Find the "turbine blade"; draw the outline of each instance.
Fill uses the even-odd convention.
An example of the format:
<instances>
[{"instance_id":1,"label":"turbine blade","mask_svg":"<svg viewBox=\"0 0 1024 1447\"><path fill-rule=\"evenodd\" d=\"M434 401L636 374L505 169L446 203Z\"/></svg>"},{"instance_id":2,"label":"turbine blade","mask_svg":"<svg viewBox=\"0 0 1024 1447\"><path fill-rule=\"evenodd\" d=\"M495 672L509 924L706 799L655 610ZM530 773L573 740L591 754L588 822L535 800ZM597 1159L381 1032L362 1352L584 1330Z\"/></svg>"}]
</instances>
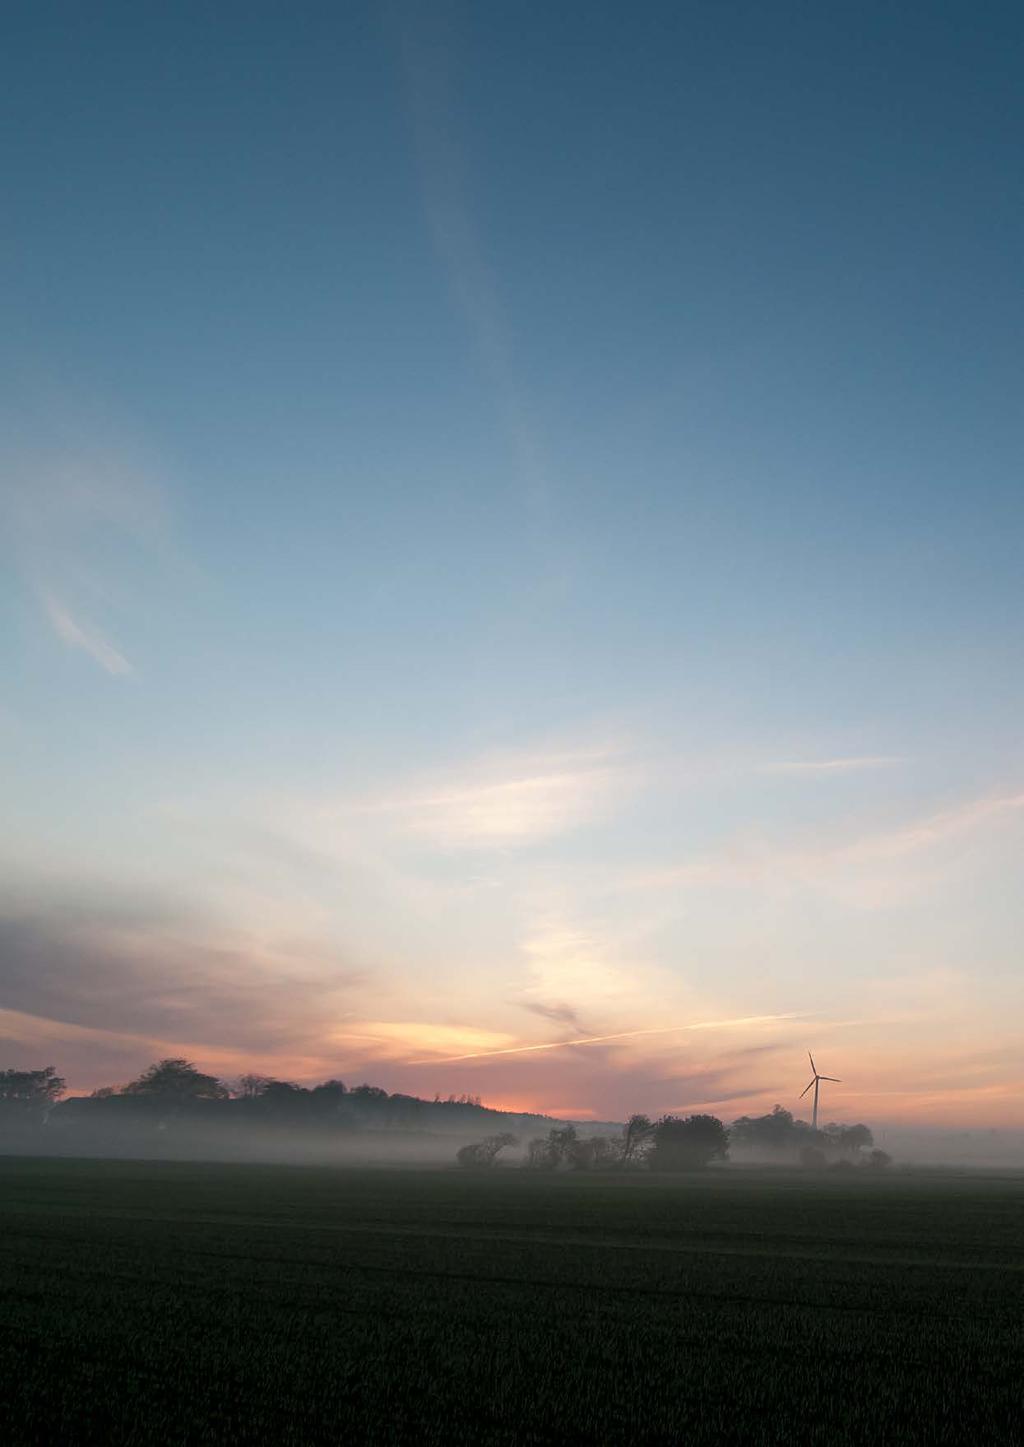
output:
<instances>
[{"instance_id":1,"label":"turbine blade","mask_svg":"<svg viewBox=\"0 0 1024 1447\"><path fill-rule=\"evenodd\" d=\"M799 1098L803 1098L807 1093L813 1087L815 1083L814 1078L805 1088L801 1093Z\"/></svg>"},{"instance_id":2,"label":"turbine blade","mask_svg":"<svg viewBox=\"0 0 1024 1447\"><path fill-rule=\"evenodd\" d=\"M819 1079L824 1080L831 1081L835 1083L842 1083L840 1079L838 1078L824 1076L820 1076Z\"/></svg>"},{"instance_id":3,"label":"turbine blade","mask_svg":"<svg viewBox=\"0 0 1024 1447\"><path fill-rule=\"evenodd\" d=\"M808 1055L810 1063L811 1063L812 1071L816 1076L817 1074L816 1067L814 1063L813 1058L810 1052L808 1050Z\"/></svg>"}]
</instances>

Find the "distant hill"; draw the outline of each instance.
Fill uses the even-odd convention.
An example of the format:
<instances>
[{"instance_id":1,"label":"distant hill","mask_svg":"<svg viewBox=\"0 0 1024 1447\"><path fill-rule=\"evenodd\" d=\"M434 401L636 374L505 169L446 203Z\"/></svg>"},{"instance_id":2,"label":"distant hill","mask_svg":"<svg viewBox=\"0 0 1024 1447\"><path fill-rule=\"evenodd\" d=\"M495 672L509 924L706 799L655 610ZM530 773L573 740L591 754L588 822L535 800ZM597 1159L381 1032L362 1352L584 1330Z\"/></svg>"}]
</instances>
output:
<instances>
[{"instance_id":1,"label":"distant hill","mask_svg":"<svg viewBox=\"0 0 1024 1447\"><path fill-rule=\"evenodd\" d=\"M71 1097L54 1106L49 1115L49 1127L62 1129L102 1123L142 1125L157 1118L166 1124L171 1121L208 1122L247 1128L258 1126L304 1127L321 1131L427 1131L463 1135L472 1130L543 1130L558 1122L547 1115L503 1111L466 1098L426 1099L400 1093L390 1094L377 1087L361 1087L323 1097L318 1089L306 1090L298 1088L225 1099L177 1099L165 1096L116 1094Z\"/></svg>"},{"instance_id":2,"label":"distant hill","mask_svg":"<svg viewBox=\"0 0 1024 1447\"><path fill-rule=\"evenodd\" d=\"M424 1099L367 1085L348 1090L336 1081L312 1089L267 1081L249 1094L208 1098L112 1090L67 1098L43 1113L0 1110L0 1152L78 1156L287 1161L310 1160L392 1163L450 1161L460 1144L508 1131L525 1143L562 1122L548 1115L498 1110L471 1098ZM584 1123L581 1128L586 1135L618 1129L613 1125Z\"/></svg>"}]
</instances>

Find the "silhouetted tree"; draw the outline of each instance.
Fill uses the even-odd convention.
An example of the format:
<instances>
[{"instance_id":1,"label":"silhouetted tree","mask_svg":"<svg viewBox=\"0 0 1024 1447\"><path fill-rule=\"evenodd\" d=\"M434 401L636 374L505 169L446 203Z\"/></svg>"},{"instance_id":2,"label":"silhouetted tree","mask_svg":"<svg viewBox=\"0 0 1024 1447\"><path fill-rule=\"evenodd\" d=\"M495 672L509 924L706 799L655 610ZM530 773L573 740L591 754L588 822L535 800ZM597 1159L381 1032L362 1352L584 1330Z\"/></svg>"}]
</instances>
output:
<instances>
[{"instance_id":1,"label":"silhouetted tree","mask_svg":"<svg viewBox=\"0 0 1024 1447\"><path fill-rule=\"evenodd\" d=\"M348 1095L347 1087L339 1080L332 1079L315 1086L310 1093L310 1104L319 1117L336 1117L348 1113L347 1099Z\"/></svg>"},{"instance_id":2,"label":"silhouetted tree","mask_svg":"<svg viewBox=\"0 0 1024 1447\"><path fill-rule=\"evenodd\" d=\"M380 1103L381 1121L390 1128L413 1130L420 1124L424 1105L423 1101L416 1097L401 1093L395 1093Z\"/></svg>"},{"instance_id":3,"label":"silhouetted tree","mask_svg":"<svg viewBox=\"0 0 1024 1447\"><path fill-rule=\"evenodd\" d=\"M611 1169L621 1161L622 1148L620 1142L609 1136L591 1136L581 1137L573 1124L567 1123L552 1128L545 1137L538 1137L528 1143L524 1167L537 1170L555 1170L563 1166L578 1171Z\"/></svg>"},{"instance_id":4,"label":"silhouetted tree","mask_svg":"<svg viewBox=\"0 0 1024 1447\"><path fill-rule=\"evenodd\" d=\"M824 1128L823 1134L828 1147L844 1155L857 1155L862 1148L870 1147L874 1144L872 1133L866 1125L860 1124L849 1126L836 1123L831 1123Z\"/></svg>"},{"instance_id":5,"label":"silhouetted tree","mask_svg":"<svg viewBox=\"0 0 1024 1447\"><path fill-rule=\"evenodd\" d=\"M472 1169L485 1169L493 1167L500 1151L518 1144L518 1138L512 1133L505 1132L489 1136L480 1142L466 1145L458 1150L456 1158L460 1167Z\"/></svg>"},{"instance_id":6,"label":"silhouetted tree","mask_svg":"<svg viewBox=\"0 0 1024 1447\"><path fill-rule=\"evenodd\" d=\"M716 1117L704 1113L684 1118L666 1116L660 1119L653 1128L652 1146L647 1158L650 1169L658 1171L678 1171L700 1169L717 1159L724 1159L727 1155L729 1135L722 1122Z\"/></svg>"},{"instance_id":7,"label":"silhouetted tree","mask_svg":"<svg viewBox=\"0 0 1024 1447\"><path fill-rule=\"evenodd\" d=\"M309 1096L311 1092L302 1086L290 1081L274 1079L268 1079L260 1092L260 1098L266 1101L276 1103L291 1103Z\"/></svg>"},{"instance_id":8,"label":"silhouetted tree","mask_svg":"<svg viewBox=\"0 0 1024 1447\"><path fill-rule=\"evenodd\" d=\"M622 1159L622 1142L613 1136L603 1135L591 1137L593 1144L592 1148L593 1160L592 1165L594 1170L611 1170L620 1166Z\"/></svg>"},{"instance_id":9,"label":"silhouetted tree","mask_svg":"<svg viewBox=\"0 0 1024 1447\"><path fill-rule=\"evenodd\" d=\"M587 1171L593 1168L595 1161L595 1137L579 1137L577 1134L564 1151L564 1160L571 1170L578 1171Z\"/></svg>"},{"instance_id":10,"label":"silhouetted tree","mask_svg":"<svg viewBox=\"0 0 1024 1447\"><path fill-rule=\"evenodd\" d=\"M553 1148L549 1137L536 1137L529 1142L524 1166L529 1169L538 1170L553 1170L557 1168L560 1158Z\"/></svg>"},{"instance_id":11,"label":"silhouetted tree","mask_svg":"<svg viewBox=\"0 0 1024 1447\"><path fill-rule=\"evenodd\" d=\"M553 1170L570 1161L572 1153L577 1147L578 1139L575 1127L571 1123L566 1125L552 1128L546 1137L539 1137L529 1143L525 1165L533 1169Z\"/></svg>"},{"instance_id":12,"label":"silhouetted tree","mask_svg":"<svg viewBox=\"0 0 1024 1447\"><path fill-rule=\"evenodd\" d=\"M65 1080L56 1074L55 1066L48 1066L42 1069L23 1071L12 1069L0 1071L0 1106L6 1118L26 1122L39 1123L45 1120L50 1110L65 1091Z\"/></svg>"},{"instance_id":13,"label":"silhouetted tree","mask_svg":"<svg viewBox=\"0 0 1024 1447\"><path fill-rule=\"evenodd\" d=\"M578 1136L576 1128L573 1124L567 1123L561 1126L552 1128L549 1132L549 1141L559 1163L568 1163L578 1142Z\"/></svg>"},{"instance_id":14,"label":"silhouetted tree","mask_svg":"<svg viewBox=\"0 0 1024 1447\"><path fill-rule=\"evenodd\" d=\"M311 1092L305 1088L293 1082L270 1079L264 1086L258 1098L259 1112L272 1121L284 1121L293 1122L301 1119L308 1108Z\"/></svg>"},{"instance_id":15,"label":"silhouetted tree","mask_svg":"<svg viewBox=\"0 0 1024 1447\"><path fill-rule=\"evenodd\" d=\"M621 1163L624 1168L629 1168L637 1164L644 1146L649 1142L654 1126L649 1117L643 1114L635 1114L630 1116L624 1127L621 1154Z\"/></svg>"},{"instance_id":16,"label":"silhouetted tree","mask_svg":"<svg viewBox=\"0 0 1024 1447\"><path fill-rule=\"evenodd\" d=\"M771 1113L758 1117L743 1116L732 1123L730 1141L735 1150L779 1155L787 1154L800 1160L801 1164L816 1163L818 1156L806 1152L830 1152L845 1157L857 1157L861 1151L873 1145L872 1133L865 1124L846 1125L833 1122L817 1132L805 1121L794 1118L788 1110L776 1104Z\"/></svg>"},{"instance_id":17,"label":"silhouetted tree","mask_svg":"<svg viewBox=\"0 0 1024 1447\"><path fill-rule=\"evenodd\" d=\"M775 1105L771 1113L758 1117L743 1116L734 1121L730 1130L730 1142L735 1149L771 1153L796 1152L802 1144L814 1144L814 1136L810 1126L806 1122L794 1119L793 1114L779 1105Z\"/></svg>"},{"instance_id":18,"label":"silhouetted tree","mask_svg":"<svg viewBox=\"0 0 1024 1447\"><path fill-rule=\"evenodd\" d=\"M148 1067L138 1079L123 1087L121 1095L151 1097L169 1101L181 1102L228 1099L228 1089L214 1076L202 1073L190 1062L182 1058L167 1058Z\"/></svg>"},{"instance_id":19,"label":"silhouetted tree","mask_svg":"<svg viewBox=\"0 0 1024 1447\"><path fill-rule=\"evenodd\" d=\"M237 1093L241 1099L254 1099L261 1095L266 1086L271 1082L271 1078L262 1074L248 1073L239 1077Z\"/></svg>"},{"instance_id":20,"label":"silhouetted tree","mask_svg":"<svg viewBox=\"0 0 1024 1447\"><path fill-rule=\"evenodd\" d=\"M884 1150L875 1148L871 1151L867 1159L867 1164L869 1168L879 1171L883 1171L892 1165L892 1156Z\"/></svg>"},{"instance_id":21,"label":"silhouetted tree","mask_svg":"<svg viewBox=\"0 0 1024 1447\"><path fill-rule=\"evenodd\" d=\"M861 1123L844 1128L843 1149L856 1154L862 1149L873 1147L874 1143L872 1132L865 1124Z\"/></svg>"},{"instance_id":22,"label":"silhouetted tree","mask_svg":"<svg viewBox=\"0 0 1024 1447\"><path fill-rule=\"evenodd\" d=\"M569 1144L564 1156L572 1170L609 1170L619 1165L622 1157L622 1143L613 1137L602 1135L583 1137L578 1136Z\"/></svg>"}]
</instances>

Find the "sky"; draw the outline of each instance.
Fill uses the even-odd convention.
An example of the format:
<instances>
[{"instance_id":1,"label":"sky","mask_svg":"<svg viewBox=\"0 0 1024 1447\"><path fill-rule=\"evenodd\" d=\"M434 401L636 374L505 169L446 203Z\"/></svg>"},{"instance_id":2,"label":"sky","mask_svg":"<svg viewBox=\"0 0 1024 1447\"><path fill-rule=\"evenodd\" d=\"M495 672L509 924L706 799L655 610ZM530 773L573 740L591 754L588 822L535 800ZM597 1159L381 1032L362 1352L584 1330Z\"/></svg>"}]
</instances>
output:
<instances>
[{"instance_id":1,"label":"sky","mask_svg":"<svg viewBox=\"0 0 1024 1447\"><path fill-rule=\"evenodd\" d=\"M0 343L0 1065L56 1065L74 1091L127 1081L155 1057L182 1054L228 1079L248 1069L305 1082L336 1076L423 1095L470 1092L497 1106L607 1121L642 1111L798 1109L808 1051L834 1076L826 1117L976 1128L1024 1126L1022 529L1021 287L1024 16L1017 4L612 3L76 4L40 0L7 8L0 68L5 304Z\"/></svg>"}]
</instances>

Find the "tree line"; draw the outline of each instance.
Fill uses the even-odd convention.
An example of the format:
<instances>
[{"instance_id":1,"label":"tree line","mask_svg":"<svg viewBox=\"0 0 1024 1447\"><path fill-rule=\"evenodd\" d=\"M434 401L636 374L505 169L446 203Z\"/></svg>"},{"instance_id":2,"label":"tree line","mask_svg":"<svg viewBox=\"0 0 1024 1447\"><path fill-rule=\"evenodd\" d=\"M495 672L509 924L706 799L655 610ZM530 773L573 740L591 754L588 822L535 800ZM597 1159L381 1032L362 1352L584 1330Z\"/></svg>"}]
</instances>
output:
<instances>
[{"instance_id":1,"label":"tree line","mask_svg":"<svg viewBox=\"0 0 1024 1447\"><path fill-rule=\"evenodd\" d=\"M807 1169L846 1169L858 1164L881 1170L891 1163L886 1152L873 1148L872 1132L864 1125L846 1126L834 1123L817 1132L779 1106L763 1117L741 1117L728 1129L719 1118L705 1113L682 1117L666 1115L654 1121L642 1114L632 1115L617 1135L581 1135L575 1125L567 1122L528 1142L522 1165L530 1170L553 1171L561 1169L584 1171L647 1169L664 1172L697 1170L728 1159L731 1145L741 1155L755 1153L779 1159L796 1159ZM493 1168L502 1152L520 1144L516 1135L505 1131L459 1149L456 1159L466 1169Z\"/></svg>"},{"instance_id":2,"label":"tree line","mask_svg":"<svg viewBox=\"0 0 1024 1447\"><path fill-rule=\"evenodd\" d=\"M229 1128L272 1127L314 1131L375 1130L424 1131L434 1129L464 1133L492 1122L496 1126L510 1118L506 1113L485 1107L478 1096L464 1094L426 1100L365 1083L350 1086L336 1078L309 1087L263 1074L248 1073L230 1082L203 1072L184 1058L167 1058L154 1063L127 1084L102 1087L85 1096L66 1097L66 1082L51 1065L37 1070L0 1070L0 1128L28 1131L52 1123L98 1126L110 1133L143 1129L150 1125L167 1128L205 1122ZM516 1121L542 1123L544 1116L515 1116Z\"/></svg>"},{"instance_id":3,"label":"tree line","mask_svg":"<svg viewBox=\"0 0 1024 1447\"><path fill-rule=\"evenodd\" d=\"M637 1113L626 1122L619 1135L604 1134L582 1135L572 1122L552 1127L546 1135L529 1140L522 1166L534 1171L555 1171L562 1169L577 1171L628 1169L642 1164L654 1170L699 1169L728 1155L728 1133L722 1122L712 1115L694 1115L683 1119L667 1115L656 1121ZM475 1169L492 1167L503 1150L519 1145L519 1138L505 1131L459 1149L456 1159L461 1167Z\"/></svg>"},{"instance_id":4,"label":"tree line","mask_svg":"<svg viewBox=\"0 0 1024 1447\"><path fill-rule=\"evenodd\" d=\"M364 1083L351 1087L334 1078L309 1087L251 1072L230 1083L203 1072L187 1059L169 1057L153 1064L127 1084L96 1089L90 1096L63 1100L67 1084L52 1065L38 1070L0 1070L0 1128L34 1131L58 1113L69 1126L99 1124L113 1133L205 1120L233 1127L276 1127L324 1132L357 1130L462 1132L487 1123L550 1124L544 1116L515 1116L485 1107L477 1096L463 1095L425 1100ZM876 1148L868 1126L831 1123L817 1131L778 1105L761 1117L740 1116L728 1129L715 1115L664 1116L654 1121L644 1114L632 1114L618 1133L583 1132L573 1123L558 1123L527 1141L521 1164L534 1171L586 1171L646 1169L665 1171L701 1169L730 1157L799 1160L806 1168L848 1168L857 1163L883 1169L890 1157ZM520 1146L519 1134L499 1128L456 1152L459 1165L468 1169L493 1169L503 1153Z\"/></svg>"}]
</instances>

